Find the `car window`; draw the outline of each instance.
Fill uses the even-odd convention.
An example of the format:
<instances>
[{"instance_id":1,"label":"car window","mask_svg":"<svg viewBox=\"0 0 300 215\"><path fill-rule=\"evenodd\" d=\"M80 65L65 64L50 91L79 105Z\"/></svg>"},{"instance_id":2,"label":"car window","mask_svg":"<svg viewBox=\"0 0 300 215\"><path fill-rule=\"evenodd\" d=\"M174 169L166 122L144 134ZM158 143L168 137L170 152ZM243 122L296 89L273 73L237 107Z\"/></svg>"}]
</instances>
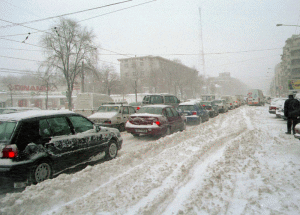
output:
<instances>
[{"instance_id":1,"label":"car window","mask_svg":"<svg viewBox=\"0 0 300 215\"><path fill-rule=\"evenodd\" d=\"M185 111L190 111L195 110L195 107L192 105L179 105L178 108L178 110Z\"/></svg>"},{"instance_id":2,"label":"car window","mask_svg":"<svg viewBox=\"0 0 300 215\"><path fill-rule=\"evenodd\" d=\"M93 123L91 122L87 119L81 116L71 116L67 118L71 119L70 120L73 126L76 133L79 133L84 132L90 130L94 128Z\"/></svg>"},{"instance_id":3,"label":"car window","mask_svg":"<svg viewBox=\"0 0 300 215\"><path fill-rule=\"evenodd\" d=\"M119 110L119 106L101 106L98 108L98 112L118 112Z\"/></svg>"},{"instance_id":4,"label":"car window","mask_svg":"<svg viewBox=\"0 0 300 215\"><path fill-rule=\"evenodd\" d=\"M167 116L168 117L173 117L174 116L172 110L170 108L166 108Z\"/></svg>"},{"instance_id":5,"label":"car window","mask_svg":"<svg viewBox=\"0 0 300 215\"><path fill-rule=\"evenodd\" d=\"M176 101L174 96L168 96L169 98L169 103L176 103Z\"/></svg>"},{"instance_id":6,"label":"car window","mask_svg":"<svg viewBox=\"0 0 300 215\"><path fill-rule=\"evenodd\" d=\"M18 147L21 151L25 149L26 146L30 143L34 143L38 144L39 138L40 140L39 129L39 125L37 120L32 120L28 121L23 121L20 128L16 143Z\"/></svg>"},{"instance_id":7,"label":"car window","mask_svg":"<svg viewBox=\"0 0 300 215\"><path fill-rule=\"evenodd\" d=\"M68 135L72 134L70 127L65 117L54 117L56 118L51 118L47 119L47 123L48 122L52 132L54 136Z\"/></svg>"},{"instance_id":8,"label":"car window","mask_svg":"<svg viewBox=\"0 0 300 215\"><path fill-rule=\"evenodd\" d=\"M129 114L129 112L128 107L123 107L123 114Z\"/></svg>"},{"instance_id":9,"label":"car window","mask_svg":"<svg viewBox=\"0 0 300 215\"><path fill-rule=\"evenodd\" d=\"M43 119L39 121L39 133L41 137L50 137L51 135L51 130L49 125L46 119Z\"/></svg>"},{"instance_id":10,"label":"car window","mask_svg":"<svg viewBox=\"0 0 300 215\"><path fill-rule=\"evenodd\" d=\"M179 114L176 109L172 108L170 108L172 111L174 116L179 116Z\"/></svg>"},{"instance_id":11,"label":"car window","mask_svg":"<svg viewBox=\"0 0 300 215\"><path fill-rule=\"evenodd\" d=\"M0 140L9 140L11 137L15 128L16 124L16 122L10 122L0 121Z\"/></svg>"},{"instance_id":12,"label":"car window","mask_svg":"<svg viewBox=\"0 0 300 215\"><path fill-rule=\"evenodd\" d=\"M163 102L163 97L158 95L157 96L155 95L156 96L151 96L151 98L150 103L153 104L162 104Z\"/></svg>"},{"instance_id":13,"label":"car window","mask_svg":"<svg viewBox=\"0 0 300 215\"><path fill-rule=\"evenodd\" d=\"M139 113L143 113L158 114L162 114L162 108L160 107L141 107L141 109L137 112Z\"/></svg>"},{"instance_id":14,"label":"car window","mask_svg":"<svg viewBox=\"0 0 300 215\"><path fill-rule=\"evenodd\" d=\"M134 108L133 107L129 107L129 114L132 114L136 112Z\"/></svg>"},{"instance_id":15,"label":"car window","mask_svg":"<svg viewBox=\"0 0 300 215\"><path fill-rule=\"evenodd\" d=\"M167 103L171 103L170 98L170 96L165 96L165 102Z\"/></svg>"}]
</instances>

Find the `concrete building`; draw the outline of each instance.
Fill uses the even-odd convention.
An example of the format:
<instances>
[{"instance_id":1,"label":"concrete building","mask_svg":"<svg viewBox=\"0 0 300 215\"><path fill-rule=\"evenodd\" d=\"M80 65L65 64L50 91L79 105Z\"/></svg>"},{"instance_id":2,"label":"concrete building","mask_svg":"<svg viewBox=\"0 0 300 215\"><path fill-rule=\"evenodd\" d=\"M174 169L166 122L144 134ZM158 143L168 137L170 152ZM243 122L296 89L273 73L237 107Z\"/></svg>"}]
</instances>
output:
<instances>
[{"instance_id":1,"label":"concrete building","mask_svg":"<svg viewBox=\"0 0 300 215\"><path fill-rule=\"evenodd\" d=\"M187 98L191 98L196 96L199 86L198 80L199 80L198 72L196 69L187 67L178 61L173 61L157 56L145 56L143 57L139 57L118 59L120 62L120 73L121 81L124 86L124 93L169 93L174 94L181 99Z\"/></svg>"},{"instance_id":2,"label":"concrete building","mask_svg":"<svg viewBox=\"0 0 300 215\"><path fill-rule=\"evenodd\" d=\"M292 37L287 39L283 48L283 53L281 56L281 63L275 67L275 75L270 87L271 89L270 91L274 93L275 94L271 96L285 96L289 93L288 84L288 80L296 79L300 79L300 35L292 35Z\"/></svg>"}]
</instances>

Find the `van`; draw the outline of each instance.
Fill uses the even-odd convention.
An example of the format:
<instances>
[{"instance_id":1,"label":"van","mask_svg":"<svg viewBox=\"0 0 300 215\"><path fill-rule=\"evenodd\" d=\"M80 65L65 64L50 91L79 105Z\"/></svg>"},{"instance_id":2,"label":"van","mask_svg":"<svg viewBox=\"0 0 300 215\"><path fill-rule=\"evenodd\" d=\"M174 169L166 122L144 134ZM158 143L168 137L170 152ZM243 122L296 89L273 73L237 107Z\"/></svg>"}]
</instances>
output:
<instances>
[{"instance_id":1,"label":"van","mask_svg":"<svg viewBox=\"0 0 300 215\"><path fill-rule=\"evenodd\" d=\"M144 105L155 104L159 104L170 105L174 107L175 108L177 108L180 102L180 101L175 95L169 94L147 94L149 95L144 96L142 103Z\"/></svg>"},{"instance_id":2,"label":"van","mask_svg":"<svg viewBox=\"0 0 300 215\"><path fill-rule=\"evenodd\" d=\"M96 93L79 93L75 101L75 107L74 112L81 114L87 117L88 116L92 115L93 113L97 112L98 108L103 104L109 104L107 103L114 104L114 102L112 98L109 95Z\"/></svg>"},{"instance_id":3,"label":"van","mask_svg":"<svg viewBox=\"0 0 300 215\"><path fill-rule=\"evenodd\" d=\"M262 90L258 89L252 89L248 91L247 97L247 101L248 105L252 106L254 105L261 106L265 105L264 95L263 94Z\"/></svg>"},{"instance_id":4,"label":"van","mask_svg":"<svg viewBox=\"0 0 300 215\"><path fill-rule=\"evenodd\" d=\"M234 109L234 106L232 96L228 95L224 95L226 96L220 96L222 97L220 98L225 100L227 105L229 109L230 110Z\"/></svg>"}]
</instances>

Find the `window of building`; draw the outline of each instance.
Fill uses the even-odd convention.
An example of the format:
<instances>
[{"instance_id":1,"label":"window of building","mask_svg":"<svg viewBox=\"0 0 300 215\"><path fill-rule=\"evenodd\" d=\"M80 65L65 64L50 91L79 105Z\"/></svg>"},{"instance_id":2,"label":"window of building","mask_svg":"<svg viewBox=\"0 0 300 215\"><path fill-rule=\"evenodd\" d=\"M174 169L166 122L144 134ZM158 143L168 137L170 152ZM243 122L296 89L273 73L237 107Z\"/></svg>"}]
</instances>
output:
<instances>
[{"instance_id":1,"label":"window of building","mask_svg":"<svg viewBox=\"0 0 300 215\"><path fill-rule=\"evenodd\" d=\"M144 62L140 62L140 66L144 66Z\"/></svg>"},{"instance_id":2,"label":"window of building","mask_svg":"<svg viewBox=\"0 0 300 215\"><path fill-rule=\"evenodd\" d=\"M128 68L128 64L127 63L123 65L125 66L123 67Z\"/></svg>"}]
</instances>

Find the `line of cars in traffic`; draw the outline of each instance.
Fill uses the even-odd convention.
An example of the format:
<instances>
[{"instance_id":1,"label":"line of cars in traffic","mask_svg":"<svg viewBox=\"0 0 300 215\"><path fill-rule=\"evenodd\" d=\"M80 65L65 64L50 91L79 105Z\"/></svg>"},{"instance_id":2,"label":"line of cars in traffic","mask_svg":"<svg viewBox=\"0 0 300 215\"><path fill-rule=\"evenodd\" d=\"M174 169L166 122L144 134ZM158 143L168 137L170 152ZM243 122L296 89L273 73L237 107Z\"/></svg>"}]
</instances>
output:
<instances>
[{"instance_id":1,"label":"line of cars in traffic","mask_svg":"<svg viewBox=\"0 0 300 215\"><path fill-rule=\"evenodd\" d=\"M8 178L13 182L15 187L23 187L31 184L35 184L51 178L79 164L90 162L96 157L100 159L104 158L108 160L115 158L122 147L123 140L121 134L122 131L126 131L134 136L147 135L151 135L164 136L177 131L184 131L188 123L199 124L209 120L209 118L217 116L218 114L227 112L229 108L225 100L206 101L192 100L186 102L182 102L174 96L169 94L146 95L141 106L134 107L127 104L104 104L99 107L98 112L86 117L82 115L71 111L37 110L26 111L7 114L0 114L0 178Z\"/></svg>"}]
</instances>

